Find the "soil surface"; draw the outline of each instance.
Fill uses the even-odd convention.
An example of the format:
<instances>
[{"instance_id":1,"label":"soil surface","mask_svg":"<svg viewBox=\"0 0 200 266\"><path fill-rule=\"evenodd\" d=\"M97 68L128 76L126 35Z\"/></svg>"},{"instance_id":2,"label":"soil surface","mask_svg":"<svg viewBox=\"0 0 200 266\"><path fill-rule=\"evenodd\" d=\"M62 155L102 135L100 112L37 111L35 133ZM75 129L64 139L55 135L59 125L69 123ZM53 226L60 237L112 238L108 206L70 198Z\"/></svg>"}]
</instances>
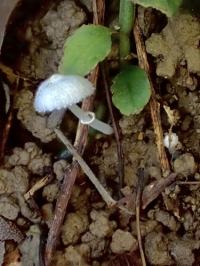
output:
<instances>
[{"instance_id":1,"label":"soil surface","mask_svg":"<svg viewBox=\"0 0 200 266\"><path fill-rule=\"evenodd\" d=\"M17 14L24 13L27 7L22 5L18 8L5 37L2 52L3 64L11 66L15 73L26 80L20 83L17 93L8 76L3 78L3 82L10 85L11 108L15 111L6 151L0 170L0 233L5 236L0 242L1 257L5 256L5 265L15 265L7 260L15 254L16 265L42 265L41 258L44 252L44 248L53 217L57 198L60 192L66 168L71 164L71 155L57 139L52 126L57 123L58 117L56 113L43 115L36 113L33 106L34 96L38 83L57 71L66 38L72 35L76 29L85 23L91 23L91 1L47 1L38 5L30 16L23 15L20 19ZM200 79L200 17L182 10L171 18L167 18L156 10L139 8L139 15L146 17L146 23L139 19L139 23L144 35L146 49L156 90L155 98L160 102L161 119L167 155L172 173L177 174L169 186L163 188L147 207L140 209L140 220L141 240L147 265L155 265L159 266L174 265L185 266L200 265L200 217L200 174L199 170L200 134L200 99L198 90ZM145 186L150 192L154 185L159 183L170 175L170 171L162 171L149 105L146 105L142 112L136 115L124 116L117 112L117 119L122 137L120 141L123 148L124 168L124 177L121 197L125 198L125 205L131 210L128 214L116 207L108 207L84 173L80 170L70 198L53 259L52 265L96 266L117 265L142 265L138 243L135 204L133 198L138 182L138 174L141 169L145 182ZM119 164L117 143L114 135L108 136L90 132L86 149L83 157L104 187L115 200L119 200ZM61 128L73 143L77 121L68 111L63 118ZM109 57L110 79L118 67L118 44L115 43ZM39 180L48 175L48 183L43 185L31 196L27 193ZM118 9L117 0L108 5L109 12L115 14ZM6 120L7 115L4 108L1 108L2 121ZM109 21L110 28L117 19L114 15ZM106 105L100 92L97 100ZM173 132L173 142L169 143L169 139ZM4 229L12 223L12 228ZM5 108L8 101L5 96ZM7 90L1 88L3 94ZM17 42L17 49L13 46Z\"/></svg>"}]
</instances>

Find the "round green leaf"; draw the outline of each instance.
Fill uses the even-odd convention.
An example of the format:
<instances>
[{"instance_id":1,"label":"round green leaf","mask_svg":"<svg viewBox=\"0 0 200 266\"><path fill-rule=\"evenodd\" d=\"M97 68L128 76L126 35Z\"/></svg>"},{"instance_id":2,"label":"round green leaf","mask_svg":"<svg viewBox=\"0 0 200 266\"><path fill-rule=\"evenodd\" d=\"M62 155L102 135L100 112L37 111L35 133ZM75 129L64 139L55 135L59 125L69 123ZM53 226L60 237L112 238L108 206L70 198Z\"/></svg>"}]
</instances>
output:
<instances>
[{"instance_id":1,"label":"round green leaf","mask_svg":"<svg viewBox=\"0 0 200 266\"><path fill-rule=\"evenodd\" d=\"M117 75L114 79L114 83L111 88L112 93L114 94L112 98L114 105L119 109L122 114L126 115L135 114L139 113L148 102L151 94L150 87L148 79L146 72L139 67L137 66L128 66L124 71Z\"/></svg>"},{"instance_id":2,"label":"round green leaf","mask_svg":"<svg viewBox=\"0 0 200 266\"><path fill-rule=\"evenodd\" d=\"M97 26L93 25L84 25L76 30L73 36L69 37L66 41L64 48L64 54L61 60L61 63L59 69L59 73L64 75L68 75L70 74L83 76L89 73L100 61L104 60L106 56L107 56L111 49L111 36L112 32L108 28L98 25Z\"/></svg>"},{"instance_id":3,"label":"round green leaf","mask_svg":"<svg viewBox=\"0 0 200 266\"><path fill-rule=\"evenodd\" d=\"M170 17L177 11L180 6L182 2L182 0L131 0L135 3L141 5L145 7L152 7L157 9L164 13L168 16Z\"/></svg>"}]
</instances>

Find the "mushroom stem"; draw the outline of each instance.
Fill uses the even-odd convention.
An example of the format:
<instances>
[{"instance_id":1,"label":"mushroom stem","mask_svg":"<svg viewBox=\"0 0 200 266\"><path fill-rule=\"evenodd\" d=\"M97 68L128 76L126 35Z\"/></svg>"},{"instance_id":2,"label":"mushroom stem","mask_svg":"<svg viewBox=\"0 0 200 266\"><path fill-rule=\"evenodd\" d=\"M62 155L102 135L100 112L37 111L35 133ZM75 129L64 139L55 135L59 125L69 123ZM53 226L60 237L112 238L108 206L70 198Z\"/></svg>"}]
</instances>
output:
<instances>
[{"instance_id":1,"label":"mushroom stem","mask_svg":"<svg viewBox=\"0 0 200 266\"><path fill-rule=\"evenodd\" d=\"M107 204L108 206L112 206L116 205L117 202L112 198L99 181L94 174L90 168L83 159L78 153L76 149L74 147L70 142L59 129L54 129L54 131L57 135L60 140L62 141L72 154L73 156L78 162L82 168L85 173L89 178L96 188L101 195L104 200Z\"/></svg>"},{"instance_id":2,"label":"mushroom stem","mask_svg":"<svg viewBox=\"0 0 200 266\"><path fill-rule=\"evenodd\" d=\"M113 134L114 131L112 127L109 125L103 122L102 122L95 118L95 114L92 112L86 112L84 111L75 104L72 105L68 107L72 113L80 119L81 123L86 124L103 133L108 135Z\"/></svg>"}]
</instances>

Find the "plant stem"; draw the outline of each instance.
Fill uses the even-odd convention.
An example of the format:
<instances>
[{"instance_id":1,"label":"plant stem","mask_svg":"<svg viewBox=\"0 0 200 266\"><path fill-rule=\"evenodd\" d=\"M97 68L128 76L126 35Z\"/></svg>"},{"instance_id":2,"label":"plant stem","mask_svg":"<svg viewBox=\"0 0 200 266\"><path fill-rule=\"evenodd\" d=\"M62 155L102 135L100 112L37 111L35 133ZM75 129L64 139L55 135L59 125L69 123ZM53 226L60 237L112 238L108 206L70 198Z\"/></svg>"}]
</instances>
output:
<instances>
[{"instance_id":1,"label":"plant stem","mask_svg":"<svg viewBox=\"0 0 200 266\"><path fill-rule=\"evenodd\" d=\"M120 34L119 38L120 46L119 51L120 49L120 68L123 69L127 64L127 60L125 59L130 53L130 34L132 29L135 16L135 6L133 2L129 0L120 0L119 22L120 30Z\"/></svg>"}]
</instances>

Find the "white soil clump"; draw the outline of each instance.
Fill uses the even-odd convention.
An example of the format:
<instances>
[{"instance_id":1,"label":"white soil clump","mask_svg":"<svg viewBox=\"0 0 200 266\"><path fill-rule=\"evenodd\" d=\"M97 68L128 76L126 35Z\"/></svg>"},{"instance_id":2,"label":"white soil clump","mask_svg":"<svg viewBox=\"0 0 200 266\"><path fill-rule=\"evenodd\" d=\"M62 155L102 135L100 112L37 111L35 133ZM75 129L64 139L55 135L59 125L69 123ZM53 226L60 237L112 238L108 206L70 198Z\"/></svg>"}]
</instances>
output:
<instances>
[{"instance_id":1,"label":"white soil clump","mask_svg":"<svg viewBox=\"0 0 200 266\"><path fill-rule=\"evenodd\" d=\"M157 67L156 71L157 75L166 78L170 79L171 82L179 86L188 88L193 91L198 85L197 75L199 75L200 71L200 53L198 47L200 32L200 23L198 18L191 14L180 14L180 13L168 19L168 23L164 29L159 33L153 33L150 38L146 40L146 48L147 52L158 59L162 55L162 60L157 60Z\"/></svg>"},{"instance_id":2,"label":"white soil clump","mask_svg":"<svg viewBox=\"0 0 200 266\"><path fill-rule=\"evenodd\" d=\"M0 195L9 194L13 193L14 192L19 192L24 193L27 191L29 183L28 179L29 175L28 171L26 170L21 166L16 166L12 169L8 169L0 168Z\"/></svg>"},{"instance_id":3,"label":"white soil clump","mask_svg":"<svg viewBox=\"0 0 200 266\"><path fill-rule=\"evenodd\" d=\"M85 190L81 189L81 187L75 184L73 187L71 196L70 201L70 203L75 211L80 210L84 213L87 213L88 211L87 207L89 203L88 202L89 199L88 199L91 193L91 189L89 188L88 188Z\"/></svg>"},{"instance_id":4,"label":"white soil clump","mask_svg":"<svg viewBox=\"0 0 200 266\"><path fill-rule=\"evenodd\" d=\"M90 218L92 219L92 223L89 226L89 231L88 231L83 235L81 239L83 243L85 243L90 246L91 250L91 258L95 259L101 257L106 252L107 248L107 241L112 235L117 227L117 223L114 221L110 221L109 216L110 218L110 211L100 211L92 210L90 214Z\"/></svg>"},{"instance_id":5,"label":"white soil clump","mask_svg":"<svg viewBox=\"0 0 200 266\"><path fill-rule=\"evenodd\" d=\"M100 237L98 238L109 237L113 234L114 229L118 226L117 225L115 221L110 221L109 219L110 213L105 211L100 211L92 210L90 214L90 216L93 221L90 225L89 228L90 232L95 236Z\"/></svg>"},{"instance_id":6,"label":"white soil clump","mask_svg":"<svg viewBox=\"0 0 200 266\"><path fill-rule=\"evenodd\" d=\"M28 171L32 174L41 174L42 170L46 167L51 166L51 158L49 154L42 154L42 152L36 144L31 142L28 142L24 144L24 149L18 147L13 149L13 153L10 157L5 157L5 167L9 169L16 165L19 166L26 166Z\"/></svg>"},{"instance_id":7,"label":"white soil clump","mask_svg":"<svg viewBox=\"0 0 200 266\"><path fill-rule=\"evenodd\" d=\"M129 232L127 232L119 229L117 230L116 230L112 236L112 241L110 245L110 247L113 253L114 253L130 252L135 250L138 248L138 244L136 238Z\"/></svg>"},{"instance_id":8,"label":"white soil clump","mask_svg":"<svg viewBox=\"0 0 200 266\"><path fill-rule=\"evenodd\" d=\"M71 245L65 249L64 257L65 257L68 266L69 265L75 265L86 266L90 266L90 264L86 262L89 260L90 256L90 248L88 245L84 244L79 244L81 245L73 246Z\"/></svg>"},{"instance_id":9,"label":"white soil clump","mask_svg":"<svg viewBox=\"0 0 200 266\"><path fill-rule=\"evenodd\" d=\"M88 245L84 244L81 244L77 245L73 245L75 246L70 245L63 251L65 252L57 251L56 251L54 256L53 259L52 265L59 266L61 265L70 266L74 265L79 266L89 266L91 265L90 260L90 248Z\"/></svg>"},{"instance_id":10,"label":"white soil clump","mask_svg":"<svg viewBox=\"0 0 200 266\"><path fill-rule=\"evenodd\" d=\"M13 199L9 197L3 196L1 196L0 199L0 215L1 215L6 218L10 220L15 220L17 217L20 211L20 209L19 207Z\"/></svg>"},{"instance_id":11,"label":"white soil clump","mask_svg":"<svg viewBox=\"0 0 200 266\"><path fill-rule=\"evenodd\" d=\"M56 161L53 166L54 173L56 174L56 178L60 181L64 178L64 174L65 168L66 168L68 164L66 160L62 159L57 161Z\"/></svg>"},{"instance_id":12,"label":"white soil clump","mask_svg":"<svg viewBox=\"0 0 200 266\"><path fill-rule=\"evenodd\" d=\"M171 265L173 264L171 256L169 251L168 250L168 240L165 235L161 233L151 232L146 237L144 246L145 254L150 265L164 266Z\"/></svg>"},{"instance_id":13,"label":"white soil clump","mask_svg":"<svg viewBox=\"0 0 200 266\"><path fill-rule=\"evenodd\" d=\"M184 174L182 175L188 176L195 173L197 169L197 165L193 156L189 153L187 153L180 155L174 162L174 171L177 173Z\"/></svg>"},{"instance_id":14,"label":"white soil clump","mask_svg":"<svg viewBox=\"0 0 200 266\"><path fill-rule=\"evenodd\" d=\"M90 232L88 231L82 236L81 241L89 246L91 251L91 255L90 255L92 259L96 259L99 258L105 254L107 250L107 243L106 238L100 238L96 236L95 236Z\"/></svg>"},{"instance_id":15,"label":"white soil clump","mask_svg":"<svg viewBox=\"0 0 200 266\"><path fill-rule=\"evenodd\" d=\"M89 224L89 220L87 215L78 211L76 212L67 214L67 216L61 229L61 235L62 241L64 245L75 244L80 240L81 236L88 228Z\"/></svg>"},{"instance_id":16,"label":"white soil clump","mask_svg":"<svg viewBox=\"0 0 200 266\"><path fill-rule=\"evenodd\" d=\"M43 198L44 198L49 202L51 203L52 202L56 199L57 199L57 198L59 191L59 187L57 183L53 183L53 184L46 185L43 190L42 194Z\"/></svg>"},{"instance_id":17,"label":"white soil clump","mask_svg":"<svg viewBox=\"0 0 200 266\"><path fill-rule=\"evenodd\" d=\"M46 154L42 154L42 152L35 143L27 142L29 143L25 143L24 148L17 147L13 149L13 153L9 156L4 156L4 163L0 169L0 215L1 215L11 220L17 219L18 215L21 215L26 218L31 222L36 223L40 221L40 218L37 212L32 210L29 206L24 197L24 194L28 191L30 184L30 174L41 174L44 168L51 165L51 160L50 155Z\"/></svg>"},{"instance_id":18,"label":"white soil clump","mask_svg":"<svg viewBox=\"0 0 200 266\"><path fill-rule=\"evenodd\" d=\"M180 223L176 221L175 217L171 215L166 211L163 210L159 210L155 212L155 219L160 222L164 225L168 227L171 231L177 231L180 227Z\"/></svg>"},{"instance_id":19,"label":"white soil clump","mask_svg":"<svg viewBox=\"0 0 200 266\"><path fill-rule=\"evenodd\" d=\"M141 236L143 237L147 235L149 233L155 230L155 229L159 229L159 225L157 221L155 220L148 220L145 222L140 221L140 226ZM137 228L136 221L132 221L134 222L131 222L131 230L132 236L133 234L136 238L137 236ZM161 229L161 226L160 227Z\"/></svg>"},{"instance_id":20,"label":"white soil clump","mask_svg":"<svg viewBox=\"0 0 200 266\"><path fill-rule=\"evenodd\" d=\"M169 250L171 251L171 255L173 256L176 263L176 265L187 266L192 266L195 261L194 250L196 250L197 251L200 247L200 241L193 240L189 239L183 237L183 239L177 239L173 241L169 244Z\"/></svg>"}]
</instances>

